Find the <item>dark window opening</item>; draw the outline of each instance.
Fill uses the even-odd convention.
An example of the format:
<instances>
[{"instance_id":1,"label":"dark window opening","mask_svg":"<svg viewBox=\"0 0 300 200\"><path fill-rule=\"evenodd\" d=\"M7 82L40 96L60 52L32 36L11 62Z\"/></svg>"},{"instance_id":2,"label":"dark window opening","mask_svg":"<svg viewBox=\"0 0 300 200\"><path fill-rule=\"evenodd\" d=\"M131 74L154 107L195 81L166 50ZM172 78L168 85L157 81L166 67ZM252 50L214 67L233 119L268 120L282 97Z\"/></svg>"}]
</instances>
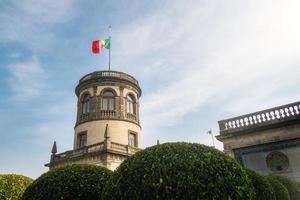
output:
<instances>
[{"instance_id":1,"label":"dark window opening","mask_svg":"<svg viewBox=\"0 0 300 200\"><path fill-rule=\"evenodd\" d=\"M85 132L83 133L79 133L78 138L78 148L81 148L87 146L87 133Z\"/></svg>"},{"instance_id":2,"label":"dark window opening","mask_svg":"<svg viewBox=\"0 0 300 200\"><path fill-rule=\"evenodd\" d=\"M85 114L90 112L90 96L89 95L85 95L83 99L82 100L82 114Z\"/></svg>"},{"instance_id":3,"label":"dark window opening","mask_svg":"<svg viewBox=\"0 0 300 200\"><path fill-rule=\"evenodd\" d=\"M128 145L133 147L137 147L138 146L137 143L137 135L135 133L131 133L130 131L129 136L129 141Z\"/></svg>"}]
</instances>

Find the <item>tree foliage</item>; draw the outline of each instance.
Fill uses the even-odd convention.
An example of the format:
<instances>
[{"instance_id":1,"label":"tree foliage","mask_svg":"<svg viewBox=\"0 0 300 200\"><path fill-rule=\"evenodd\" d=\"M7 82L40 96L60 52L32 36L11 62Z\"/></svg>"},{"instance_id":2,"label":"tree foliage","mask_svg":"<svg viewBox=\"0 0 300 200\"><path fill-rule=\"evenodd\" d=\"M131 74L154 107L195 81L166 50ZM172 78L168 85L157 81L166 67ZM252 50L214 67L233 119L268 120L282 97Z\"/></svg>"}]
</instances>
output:
<instances>
[{"instance_id":1,"label":"tree foliage","mask_svg":"<svg viewBox=\"0 0 300 200\"><path fill-rule=\"evenodd\" d=\"M19 200L25 190L32 181L33 180L29 178L21 175L9 174L2 174L4 175L0 175L0 199L3 200Z\"/></svg>"},{"instance_id":2,"label":"tree foliage","mask_svg":"<svg viewBox=\"0 0 300 200\"><path fill-rule=\"evenodd\" d=\"M287 189L281 182L276 179L272 177L268 176L267 178L269 182L273 188L274 192L275 192L276 200L290 200L290 196Z\"/></svg>"},{"instance_id":3,"label":"tree foliage","mask_svg":"<svg viewBox=\"0 0 300 200\"><path fill-rule=\"evenodd\" d=\"M165 144L153 146L137 153L122 163L108 182L103 192L102 199L121 199L125 200L150 199L162 199L166 200L171 199L201 199L205 200L222 199L252 199L253 189L251 182L243 168L231 158L223 153L213 148L198 144L186 143L165 143Z\"/></svg>"},{"instance_id":4,"label":"tree foliage","mask_svg":"<svg viewBox=\"0 0 300 200\"><path fill-rule=\"evenodd\" d=\"M249 169L246 169L246 171L255 189L255 199L258 200L276 200L276 198L274 190L272 186L269 182L267 178Z\"/></svg>"},{"instance_id":5,"label":"tree foliage","mask_svg":"<svg viewBox=\"0 0 300 200\"><path fill-rule=\"evenodd\" d=\"M294 181L290 179L280 175L271 175L271 177L277 180L283 184L286 188L288 190L290 197L291 200L299 200L300 198L300 188L298 184Z\"/></svg>"},{"instance_id":6,"label":"tree foliage","mask_svg":"<svg viewBox=\"0 0 300 200\"><path fill-rule=\"evenodd\" d=\"M101 195L104 186L106 182L110 177L112 172L105 168L97 166L91 165L70 165L50 170L50 171L44 174L32 183L25 191L22 200L52 200L56 199L63 200L98 200Z\"/></svg>"}]
</instances>

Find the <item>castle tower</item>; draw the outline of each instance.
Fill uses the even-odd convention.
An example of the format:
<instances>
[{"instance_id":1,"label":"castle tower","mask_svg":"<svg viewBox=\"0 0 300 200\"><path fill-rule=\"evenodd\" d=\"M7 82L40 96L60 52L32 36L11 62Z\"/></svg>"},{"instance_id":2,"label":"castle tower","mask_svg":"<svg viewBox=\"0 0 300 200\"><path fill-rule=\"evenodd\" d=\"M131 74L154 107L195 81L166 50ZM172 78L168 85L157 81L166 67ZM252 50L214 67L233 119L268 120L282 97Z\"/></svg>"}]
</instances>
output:
<instances>
[{"instance_id":1,"label":"castle tower","mask_svg":"<svg viewBox=\"0 0 300 200\"><path fill-rule=\"evenodd\" d=\"M78 98L77 105L77 118L75 126L74 137L73 150L58 154L53 150L50 163L45 165L51 168L73 163L83 163L100 165L113 170L124 160L138 151L141 144L141 128L139 120L139 99L141 95L141 90L137 80L133 77L125 73L114 71L97 71L86 75L80 79L75 91ZM56 151L56 143L55 148Z\"/></svg>"}]
</instances>

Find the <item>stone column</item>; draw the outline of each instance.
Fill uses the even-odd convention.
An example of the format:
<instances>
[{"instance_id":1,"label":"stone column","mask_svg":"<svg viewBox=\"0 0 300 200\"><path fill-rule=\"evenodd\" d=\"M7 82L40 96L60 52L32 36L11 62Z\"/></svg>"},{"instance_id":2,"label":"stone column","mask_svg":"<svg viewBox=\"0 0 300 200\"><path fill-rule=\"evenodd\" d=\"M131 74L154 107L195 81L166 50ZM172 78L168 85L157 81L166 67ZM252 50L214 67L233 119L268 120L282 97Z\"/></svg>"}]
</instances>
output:
<instances>
[{"instance_id":1,"label":"stone column","mask_svg":"<svg viewBox=\"0 0 300 200\"><path fill-rule=\"evenodd\" d=\"M123 119L124 119L124 94L123 96L124 87L122 86L120 86L120 99L119 97L120 103L119 102L120 110L120 118Z\"/></svg>"}]
</instances>

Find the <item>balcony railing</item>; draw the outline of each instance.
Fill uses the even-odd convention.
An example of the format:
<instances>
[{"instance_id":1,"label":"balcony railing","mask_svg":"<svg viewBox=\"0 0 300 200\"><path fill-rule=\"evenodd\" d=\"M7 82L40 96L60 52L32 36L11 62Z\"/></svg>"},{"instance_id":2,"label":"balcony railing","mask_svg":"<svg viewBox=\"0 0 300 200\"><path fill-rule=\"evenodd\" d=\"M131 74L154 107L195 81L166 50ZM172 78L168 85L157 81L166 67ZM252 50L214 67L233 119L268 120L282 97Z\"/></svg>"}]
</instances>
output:
<instances>
[{"instance_id":1,"label":"balcony railing","mask_svg":"<svg viewBox=\"0 0 300 200\"><path fill-rule=\"evenodd\" d=\"M101 116L108 117L112 117L116 116L116 112L113 110L101 110L100 113Z\"/></svg>"},{"instance_id":2,"label":"balcony railing","mask_svg":"<svg viewBox=\"0 0 300 200\"><path fill-rule=\"evenodd\" d=\"M80 121L85 121L89 119L89 113L84 113L86 114L81 114L80 117Z\"/></svg>"},{"instance_id":3,"label":"balcony railing","mask_svg":"<svg viewBox=\"0 0 300 200\"><path fill-rule=\"evenodd\" d=\"M136 120L136 115L131 113L126 113L126 117L127 119Z\"/></svg>"},{"instance_id":4,"label":"balcony railing","mask_svg":"<svg viewBox=\"0 0 300 200\"><path fill-rule=\"evenodd\" d=\"M140 150L139 148L130 146L129 145L125 145L117 143L111 142L111 146L110 146L112 150L114 150L124 153L133 154Z\"/></svg>"},{"instance_id":5,"label":"balcony railing","mask_svg":"<svg viewBox=\"0 0 300 200\"><path fill-rule=\"evenodd\" d=\"M259 126L260 127L266 126L283 122L291 121L296 119L300 119L300 102L297 102L293 103L265 110L240 116L224 120L219 121L220 134L233 131L237 131L249 129Z\"/></svg>"},{"instance_id":6,"label":"balcony railing","mask_svg":"<svg viewBox=\"0 0 300 200\"><path fill-rule=\"evenodd\" d=\"M76 157L82 156L82 155L93 152L102 151L104 150L104 142L100 142L102 143L98 143L91 145L87 146L77 149L58 154L55 155L54 161L57 161L66 159Z\"/></svg>"},{"instance_id":7,"label":"balcony railing","mask_svg":"<svg viewBox=\"0 0 300 200\"><path fill-rule=\"evenodd\" d=\"M119 78L120 79L127 80L134 83L134 84L138 85L138 81L133 77L125 73L116 71L95 71L95 72L85 75L84 77L80 79L79 83L80 83L87 80L94 78L109 77Z\"/></svg>"},{"instance_id":8,"label":"balcony railing","mask_svg":"<svg viewBox=\"0 0 300 200\"><path fill-rule=\"evenodd\" d=\"M59 154L55 154L52 161L50 162L55 162L68 160L68 159L80 157L86 155L90 153L101 153L109 150L114 151L120 153L127 154L128 156L133 154L140 150L139 148L128 146L130 145L126 145L113 142L109 142L103 141L105 142L102 142L87 146L77 149L69 151L64 152Z\"/></svg>"},{"instance_id":9,"label":"balcony railing","mask_svg":"<svg viewBox=\"0 0 300 200\"><path fill-rule=\"evenodd\" d=\"M93 119L111 118L115 118L116 116L116 111L114 110L101 110L100 112L92 113L93 112L82 114L80 115L79 118L78 122L83 122Z\"/></svg>"}]
</instances>

